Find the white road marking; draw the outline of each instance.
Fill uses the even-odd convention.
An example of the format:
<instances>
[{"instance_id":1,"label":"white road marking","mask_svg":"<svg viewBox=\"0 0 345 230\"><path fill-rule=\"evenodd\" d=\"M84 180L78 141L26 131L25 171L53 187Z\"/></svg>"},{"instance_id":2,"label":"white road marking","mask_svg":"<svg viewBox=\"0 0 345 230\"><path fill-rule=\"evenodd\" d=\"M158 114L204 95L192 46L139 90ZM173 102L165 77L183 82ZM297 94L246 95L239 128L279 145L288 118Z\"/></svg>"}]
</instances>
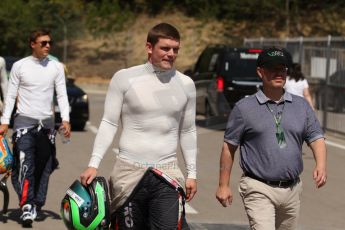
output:
<instances>
[{"instance_id":1,"label":"white road marking","mask_svg":"<svg viewBox=\"0 0 345 230\"><path fill-rule=\"evenodd\" d=\"M98 130L98 128L97 127L92 125L90 121L89 120L86 124L86 128L88 129L95 134L97 134Z\"/></svg>"},{"instance_id":2,"label":"white road marking","mask_svg":"<svg viewBox=\"0 0 345 230\"><path fill-rule=\"evenodd\" d=\"M326 142L326 144L334 147L339 148L343 150L345 150L345 146L328 140L324 141Z\"/></svg>"},{"instance_id":3,"label":"white road marking","mask_svg":"<svg viewBox=\"0 0 345 230\"><path fill-rule=\"evenodd\" d=\"M198 213L192 206L187 203L185 205L185 209L186 213L191 214L196 214ZM92 133L97 134L98 130L98 128L92 125L91 122L88 121L86 124L86 128L92 132ZM117 154L119 153L119 149L117 148L113 148L112 151Z\"/></svg>"},{"instance_id":4,"label":"white road marking","mask_svg":"<svg viewBox=\"0 0 345 230\"><path fill-rule=\"evenodd\" d=\"M198 213L192 206L187 203L185 203L185 212L189 214L198 214Z\"/></svg>"}]
</instances>

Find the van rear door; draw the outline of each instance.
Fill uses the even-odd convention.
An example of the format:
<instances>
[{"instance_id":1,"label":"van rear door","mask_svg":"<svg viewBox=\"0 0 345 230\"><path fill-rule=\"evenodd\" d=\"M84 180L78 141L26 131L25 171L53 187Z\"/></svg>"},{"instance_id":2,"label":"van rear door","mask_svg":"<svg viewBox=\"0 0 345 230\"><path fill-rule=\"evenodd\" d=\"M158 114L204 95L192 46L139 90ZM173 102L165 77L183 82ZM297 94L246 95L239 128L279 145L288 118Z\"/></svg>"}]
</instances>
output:
<instances>
[{"instance_id":1,"label":"van rear door","mask_svg":"<svg viewBox=\"0 0 345 230\"><path fill-rule=\"evenodd\" d=\"M224 78L224 94L231 108L232 108L237 101L245 97L253 94L257 92L262 85L261 79L259 77L256 72L256 61L261 50L257 49L250 49L248 50L242 50L234 52L228 53L225 56L224 63L222 67L222 74Z\"/></svg>"}]
</instances>

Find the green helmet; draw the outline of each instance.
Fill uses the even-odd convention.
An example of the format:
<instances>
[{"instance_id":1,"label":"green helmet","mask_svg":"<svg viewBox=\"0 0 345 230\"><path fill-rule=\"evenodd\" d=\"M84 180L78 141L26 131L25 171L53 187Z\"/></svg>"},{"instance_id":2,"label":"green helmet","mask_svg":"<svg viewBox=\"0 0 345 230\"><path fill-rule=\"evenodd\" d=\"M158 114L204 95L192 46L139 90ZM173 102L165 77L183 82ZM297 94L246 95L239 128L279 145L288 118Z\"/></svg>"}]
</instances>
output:
<instances>
[{"instance_id":1,"label":"green helmet","mask_svg":"<svg viewBox=\"0 0 345 230\"><path fill-rule=\"evenodd\" d=\"M69 230L87 230L104 229L108 229L110 224L109 203L107 183L104 177L97 177L86 187L84 186L77 180L70 186L66 193L66 194L61 203L61 215L64 222L66 226Z\"/></svg>"}]
</instances>

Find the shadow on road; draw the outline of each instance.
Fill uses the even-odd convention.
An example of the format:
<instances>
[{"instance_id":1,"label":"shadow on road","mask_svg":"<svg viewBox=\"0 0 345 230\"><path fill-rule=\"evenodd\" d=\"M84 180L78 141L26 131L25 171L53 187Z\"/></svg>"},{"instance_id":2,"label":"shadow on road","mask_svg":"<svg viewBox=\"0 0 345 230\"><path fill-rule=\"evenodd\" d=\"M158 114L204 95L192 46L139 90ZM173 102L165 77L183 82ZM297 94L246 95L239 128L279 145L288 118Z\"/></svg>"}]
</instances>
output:
<instances>
[{"instance_id":1,"label":"shadow on road","mask_svg":"<svg viewBox=\"0 0 345 230\"><path fill-rule=\"evenodd\" d=\"M196 125L200 127L209 129L214 130L225 130L227 121L227 119L223 117L218 117L214 116L214 117L207 118L201 117L197 117L196 120Z\"/></svg>"},{"instance_id":2,"label":"shadow on road","mask_svg":"<svg viewBox=\"0 0 345 230\"><path fill-rule=\"evenodd\" d=\"M236 230L248 230L250 226L246 225L226 224L215 224L197 223L190 223L189 225L191 229L192 230L229 230L227 229Z\"/></svg>"},{"instance_id":3,"label":"shadow on road","mask_svg":"<svg viewBox=\"0 0 345 230\"><path fill-rule=\"evenodd\" d=\"M7 223L9 219L10 220L16 222L20 225L21 224L21 220L20 219L21 213L20 209L9 209L7 213L5 214L2 212L0 212L0 223ZM48 218L54 219L61 220L61 219L60 215L52 211L48 210L41 210L38 214L36 220L34 221L41 222L47 219Z\"/></svg>"}]
</instances>

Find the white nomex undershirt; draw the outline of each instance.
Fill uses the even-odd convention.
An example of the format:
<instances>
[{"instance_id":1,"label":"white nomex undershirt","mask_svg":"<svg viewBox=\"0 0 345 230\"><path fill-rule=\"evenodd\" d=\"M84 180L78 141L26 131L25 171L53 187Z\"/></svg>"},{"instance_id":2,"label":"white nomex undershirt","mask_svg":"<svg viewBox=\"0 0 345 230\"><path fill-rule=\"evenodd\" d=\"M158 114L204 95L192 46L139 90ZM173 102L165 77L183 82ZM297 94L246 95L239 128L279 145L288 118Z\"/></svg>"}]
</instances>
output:
<instances>
[{"instance_id":1,"label":"white nomex undershirt","mask_svg":"<svg viewBox=\"0 0 345 230\"><path fill-rule=\"evenodd\" d=\"M179 142L185 161L188 178L196 178L196 163L197 147L195 119L195 99L196 93L194 83L190 78L174 69L167 71L158 70L150 63L118 71L111 80L105 102L104 113L95 141L92 156L88 166L98 168L101 160L112 142L121 121L122 129L119 145L119 157L133 163L148 167L166 163L177 160L176 151Z\"/></svg>"},{"instance_id":2,"label":"white nomex undershirt","mask_svg":"<svg viewBox=\"0 0 345 230\"><path fill-rule=\"evenodd\" d=\"M9 124L12 111L17 97L17 113L24 116L40 120L52 117L53 115L53 105L54 87L57 95L57 100L61 113L62 120L69 121L69 106L63 65L60 62L46 58L42 60L40 60L32 56L29 56L14 63L10 75L7 94L5 101L5 106L1 122L3 124Z\"/></svg>"}]
</instances>

